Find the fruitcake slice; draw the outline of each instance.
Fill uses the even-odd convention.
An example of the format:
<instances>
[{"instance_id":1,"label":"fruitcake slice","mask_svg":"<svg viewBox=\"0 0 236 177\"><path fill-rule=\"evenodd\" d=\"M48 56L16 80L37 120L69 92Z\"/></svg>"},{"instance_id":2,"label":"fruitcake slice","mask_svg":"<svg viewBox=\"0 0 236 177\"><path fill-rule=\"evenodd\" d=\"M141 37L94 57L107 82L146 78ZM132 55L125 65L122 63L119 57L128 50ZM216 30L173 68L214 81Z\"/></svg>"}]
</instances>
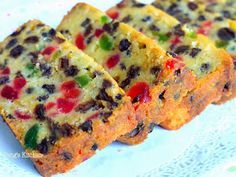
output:
<instances>
[{"instance_id":1,"label":"fruitcake slice","mask_svg":"<svg viewBox=\"0 0 236 177\"><path fill-rule=\"evenodd\" d=\"M56 173L66 172L77 164L87 159L94 154L97 149L102 149L120 136L129 132L136 127L137 123L136 119L134 115L134 110L129 97L125 96L124 92L103 68L69 42L59 33L38 21L34 20L27 23L21 27L4 40L0 45L0 113L28 154L31 158L39 172L44 176L50 176Z\"/></svg>"},{"instance_id":2,"label":"fruitcake slice","mask_svg":"<svg viewBox=\"0 0 236 177\"><path fill-rule=\"evenodd\" d=\"M234 64L234 71L232 81L226 83L224 90L228 90L232 85L232 94L228 95L224 95L218 103L222 103L236 97L236 42L235 44L236 36L236 21L230 20L217 13L211 13L206 10L206 6L202 3L198 3L190 2L186 0L166 0L162 1L156 0L154 4L157 7L162 9L180 20L182 24L186 23L197 33L202 34L210 38L215 44L217 48L223 48L231 55L232 61Z\"/></svg>"},{"instance_id":3,"label":"fruitcake slice","mask_svg":"<svg viewBox=\"0 0 236 177\"><path fill-rule=\"evenodd\" d=\"M95 8L88 5L80 3L73 8L60 24L58 28L65 36L86 53L94 57L96 61L104 66L104 67L132 99L133 104L136 110L136 115L139 123L136 129L118 140L130 144L136 144L142 142L147 136L149 132L153 127L153 122L158 123L163 122L165 112L170 112L186 93L194 87L195 83L195 78L190 71L186 70L181 61L176 60L168 53L158 46L154 41L126 24L113 21L104 13Z\"/></svg>"},{"instance_id":4,"label":"fruitcake slice","mask_svg":"<svg viewBox=\"0 0 236 177\"><path fill-rule=\"evenodd\" d=\"M192 30L184 26L181 26L180 22L175 19L164 12L150 5L136 6L137 2L133 0L124 0L114 7L108 10L107 13L109 16L114 17L113 14L117 14L115 18L130 25L154 40L162 47L175 57L183 62L187 68L193 72L197 80L197 86L186 94L182 100L178 109L175 109L167 115L168 119L161 124L163 127L170 129L175 129L180 127L184 124L203 111L211 103L218 100L222 94L225 83L229 81L228 78L233 70L230 56L223 50L216 48L212 42L208 40L205 36L199 35Z\"/></svg>"}]
</instances>

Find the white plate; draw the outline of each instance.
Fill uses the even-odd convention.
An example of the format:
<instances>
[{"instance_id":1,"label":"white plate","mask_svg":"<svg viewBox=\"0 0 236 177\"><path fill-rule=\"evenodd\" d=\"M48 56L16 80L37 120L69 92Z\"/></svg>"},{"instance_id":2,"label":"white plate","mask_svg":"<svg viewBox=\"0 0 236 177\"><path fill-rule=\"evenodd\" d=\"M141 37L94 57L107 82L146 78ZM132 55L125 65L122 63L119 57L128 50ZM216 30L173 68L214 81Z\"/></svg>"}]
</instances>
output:
<instances>
[{"instance_id":1,"label":"white plate","mask_svg":"<svg viewBox=\"0 0 236 177\"><path fill-rule=\"evenodd\" d=\"M189 124L177 131L167 131L157 127L143 144L136 146L128 146L117 143L114 143L93 157L66 174L56 176L75 177L153 177L196 177L200 176L211 177L236 176L236 99L221 106L215 106L211 105L207 110ZM30 19L38 19L54 27L58 25L60 21L66 13L72 6L81 1L75 0L13 0L1 0L0 5L0 23L1 25L0 40L2 40L16 28ZM24 158L23 150L7 126L0 120L0 177L34 177L39 176L29 159ZM119 2L119 1L88 0L83 2L89 3L98 8L105 10ZM142 1L146 3L152 1Z\"/></svg>"}]
</instances>

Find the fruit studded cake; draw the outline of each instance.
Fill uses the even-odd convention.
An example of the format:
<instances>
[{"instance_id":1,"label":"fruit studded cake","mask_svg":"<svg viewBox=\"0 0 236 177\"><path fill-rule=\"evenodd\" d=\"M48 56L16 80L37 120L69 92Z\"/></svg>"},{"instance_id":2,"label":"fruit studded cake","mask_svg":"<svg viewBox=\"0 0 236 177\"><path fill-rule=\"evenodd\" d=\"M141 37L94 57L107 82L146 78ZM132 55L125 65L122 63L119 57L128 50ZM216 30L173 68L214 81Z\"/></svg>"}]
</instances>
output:
<instances>
[{"instance_id":1,"label":"fruit studded cake","mask_svg":"<svg viewBox=\"0 0 236 177\"><path fill-rule=\"evenodd\" d=\"M125 96L124 92L103 68L97 64L89 57L72 45L59 33L38 21L34 20L29 22L22 26L3 41L0 45L0 113L30 157L38 171L44 176L49 176L53 174L66 171L93 155L97 149L102 149L120 136L129 132L135 128L137 124L134 114L134 110L129 97Z\"/></svg>"},{"instance_id":2,"label":"fruit studded cake","mask_svg":"<svg viewBox=\"0 0 236 177\"><path fill-rule=\"evenodd\" d=\"M180 22L175 19L164 12L150 5L143 4L138 7L136 6L137 2L133 0L125 0L107 11L108 15L128 24L153 39L163 48L174 57L183 62L187 68L193 72L195 76L197 84L195 88L184 95L178 108L173 110L165 116L168 118L160 125L168 129L175 129L179 128L194 117L199 114L211 103L218 100L223 93L225 83L230 82L229 77L232 72L232 65L229 55L223 50L217 49L212 42L208 40L205 36L199 35L191 29L181 25ZM232 90L228 89L224 91L228 94ZM183 110L180 113L179 110Z\"/></svg>"},{"instance_id":3,"label":"fruit studded cake","mask_svg":"<svg viewBox=\"0 0 236 177\"><path fill-rule=\"evenodd\" d=\"M72 10L64 19L61 23L58 28L61 32L79 48L89 55L94 57L96 61L104 66L104 67L132 99L133 104L136 110L136 115L139 123L136 129L118 140L130 144L136 144L142 142L153 127L153 122L158 123L162 122L164 118L164 114L172 109L186 93L194 87L195 79L191 71L187 70L182 62L172 57L171 54L165 51L161 48L151 39L127 25L113 20L97 9L86 4L77 4Z\"/></svg>"},{"instance_id":4,"label":"fruit studded cake","mask_svg":"<svg viewBox=\"0 0 236 177\"><path fill-rule=\"evenodd\" d=\"M198 34L202 34L209 37L213 42L214 40L216 48L222 48L226 50L231 56L234 64L234 72L232 81L226 83L225 90L232 86L232 94L228 95L224 95L218 103L224 102L236 97L236 45L235 41L236 37L236 21L231 20L224 17L218 13L209 12L206 8L205 4L200 2L196 3L185 0L156 0L153 4L157 7L162 9L171 15L177 18L182 22L180 23L186 24L196 31Z\"/></svg>"}]
</instances>

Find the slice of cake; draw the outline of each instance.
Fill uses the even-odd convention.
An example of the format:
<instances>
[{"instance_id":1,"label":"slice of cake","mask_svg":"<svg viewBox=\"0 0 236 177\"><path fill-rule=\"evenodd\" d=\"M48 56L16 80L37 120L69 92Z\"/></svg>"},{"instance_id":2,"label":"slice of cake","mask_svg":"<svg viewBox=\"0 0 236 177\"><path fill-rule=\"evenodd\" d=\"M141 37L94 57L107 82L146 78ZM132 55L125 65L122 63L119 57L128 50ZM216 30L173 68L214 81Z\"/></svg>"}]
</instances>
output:
<instances>
[{"instance_id":1,"label":"slice of cake","mask_svg":"<svg viewBox=\"0 0 236 177\"><path fill-rule=\"evenodd\" d=\"M221 15L222 14L216 13L208 12L204 3L198 2L199 3L190 2L187 0L157 0L152 4L180 20L183 24L187 23L187 25L191 27L196 33L204 35L210 38L214 42L216 47L225 49L231 56L234 64L234 71L232 81L226 83L224 90L228 90L232 85L232 94L225 94L222 98L218 103L222 103L236 97L236 45L235 41L236 37L236 21L229 20Z\"/></svg>"},{"instance_id":2,"label":"slice of cake","mask_svg":"<svg viewBox=\"0 0 236 177\"><path fill-rule=\"evenodd\" d=\"M0 113L15 135L29 156L40 173L44 176L51 176L52 174L65 172L94 154L97 149L102 149L120 136L125 134L135 128L137 124L134 114L134 110L129 97L125 96L124 92L103 68L92 59L79 50L65 39L60 33L38 21L34 20L27 23L21 27L4 40L0 45Z\"/></svg>"},{"instance_id":3,"label":"slice of cake","mask_svg":"<svg viewBox=\"0 0 236 177\"><path fill-rule=\"evenodd\" d=\"M106 14L95 8L89 5L80 3L76 5L62 21L58 28L67 38L79 48L89 55L95 58L96 61L104 66L104 67L132 99L133 104L136 110L136 115L139 122L138 126L133 131L119 139L120 141L131 144L136 144L142 142L153 128L153 123L161 123L165 118L165 113L173 111L180 100L185 96L188 91L193 89L195 84L195 78L190 71L186 69L182 62L172 56L157 45L156 42L142 34L126 24L111 20Z\"/></svg>"},{"instance_id":4,"label":"slice of cake","mask_svg":"<svg viewBox=\"0 0 236 177\"><path fill-rule=\"evenodd\" d=\"M168 129L176 129L180 127L200 113L210 104L215 101L218 101L222 94L230 94L231 92L230 86L226 89L224 89L225 85L232 82L230 73L233 73L232 62L229 55L224 50L216 48L213 43L204 36L199 35L189 28L185 26L181 26L180 22L175 19L164 12L150 5L140 4L133 0L124 0L114 7L108 10L107 14L113 18L113 14L117 14L115 18L130 25L154 40L163 48L175 57L183 62L187 68L193 72L197 80L197 84L195 88L191 90L181 99L181 103L177 109L175 109L166 115L167 119L160 125Z\"/></svg>"}]
</instances>

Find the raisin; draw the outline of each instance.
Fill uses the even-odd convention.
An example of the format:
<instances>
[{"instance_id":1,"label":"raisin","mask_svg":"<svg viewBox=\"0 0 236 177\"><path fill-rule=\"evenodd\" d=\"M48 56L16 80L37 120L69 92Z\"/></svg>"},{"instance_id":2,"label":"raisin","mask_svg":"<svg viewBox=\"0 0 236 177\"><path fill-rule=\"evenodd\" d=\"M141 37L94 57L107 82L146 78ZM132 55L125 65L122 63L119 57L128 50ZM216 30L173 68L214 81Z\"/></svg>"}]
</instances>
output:
<instances>
[{"instance_id":1,"label":"raisin","mask_svg":"<svg viewBox=\"0 0 236 177\"><path fill-rule=\"evenodd\" d=\"M13 37L18 36L25 28L25 26L22 26L21 29L15 31L9 36Z\"/></svg>"},{"instance_id":2,"label":"raisin","mask_svg":"<svg viewBox=\"0 0 236 177\"><path fill-rule=\"evenodd\" d=\"M102 87L106 89L106 88L110 88L112 85L112 83L108 80L104 79L102 85Z\"/></svg>"},{"instance_id":3,"label":"raisin","mask_svg":"<svg viewBox=\"0 0 236 177\"><path fill-rule=\"evenodd\" d=\"M81 24L82 27L86 27L89 23L90 25L90 21L92 21L88 18L86 18Z\"/></svg>"},{"instance_id":4,"label":"raisin","mask_svg":"<svg viewBox=\"0 0 236 177\"><path fill-rule=\"evenodd\" d=\"M39 104L35 107L34 112L36 116L36 119L41 120L41 121L46 119L45 114L45 110L46 112L44 105L43 104Z\"/></svg>"},{"instance_id":5,"label":"raisin","mask_svg":"<svg viewBox=\"0 0 236 177\"><path fill-rule=\"evenodd\" d=\"M50 144L55 145L56 141L57 141L57 137L56 134L52 134L49 138L49 140Z\"/></svg>"},{"instance_id":6,"label":"raisin","mask_svg":"<svg viewBox=\"0 0 236 177\"><path fill-rule=\"evenodd\" d=\"M196 3L190 2L188 4L189 9L194 11L195 10L199 7L198 6Z\"/></svg>"},{"instance_id":7,"label":"raisin","mask_svg":"<svg viewBox=\"0 0 236 177\"><path fill-rule=\"evenodd\" d=\"M231 82L229 80L225 85L223 91L229 91L231 87Z\"/></svg>"},{"instance_id":8,"label":"raisin","mask_svg":"<svg viewBox=\"0 0 236 177\"><path fill-rule=\"evenodd\" d=\"M120 63L120 66L121 70L126 70L126 67L124 63Z\"/></svg>"},{"instance_id":9,"label":"raisin","mask_svg":"<svg viewBox=\"0 0 236 177\"><path fill-rule=\"evenodd\" d=\"M94 146L91 147L91 150L96 151L98 149L98 145L96 143L92 145Z\"/></svg>"},{"instance_id":10,"label":"raisin","mask_svg":"<svg viewBox=\"0 0 236 177\"><path fill-rule=\"evenodd\" d=\"M93 121L89 120L85 122L78 127L83 131L88 133L92 133L93 129L92 128L92 122Z\"/></svg>"},{"instance_id":11,"label":"raisin","mask_svg":"<svg viewBox=\"0 0 236 177\"><path fill-rule=\"evenodd\" d=\"M148 28L152 31L155 32L160 31L160 28L153 24Z\"/></svg>"},{"instance_id":12,"label":"raisin","mask_svg":"<svg viewBox=\"0 0 236 177\"><path fill-rule=\"evenodd\" d=\"M187 53L189 49L189 46L187 45L182 45L178 47L177 47L174 52L175 53L179 55L182 54Z\"/></svg>"},{"instance_id":13,"label":"raisin","mask_svg":"<svg viewBox=\"0 0 236 177\"><path fill-rule=\"evenodd\" d=\"M30 52L28 55L32 63L35 64L37 63L37 61L39 53L37 52Z\"/></svg>"},{"instance_id":14,"label":"raisin","mask_svg":"<svg viewBox=\"0 0 236 177\"><path fill-rule=\"evenodd\" d=\"M17 45L17 46L13 48L10 52L10 56L14 58L18 58L23 52L24 51L24 47L20 45Z\"/></svg>"},{"instance_id":15,"label":"raisin","mask_svg":"<svg viewBox=\"0 0 236 177\"><path fill-rule=\"evenodd\" d=\"M34 89L35 88L30 87L26 89L26 93L29 94L33 93Z\"/></svg>"},{"instance_id":16,"label":"raisin","mask_svg":"<svg viewBox=\"0 0 236 177\"><path fill-rule=\"evenodd\" d=\"M219 16L220 17L216 17L215 16L214 21L223 21L225 19L223 17Z\"/></svg>"},{"instance_id":17,"label":"raisin","mask_svg":"<svg viewBox=\"0 0 236 177\"><path fill-rule=\"evenodd\" d=\"M60 131L63 137L71 137L75 132L74 128L72 126L67 123L64 124L60 127Z\"/></svg>"},{"instance_id":18,"label":"raisin","mask_svg":"<svg viewBox=\"0 0 236 177\"><path fill-rule=\"evenodd\" d=\"M24 41L25 43L29 43L34 44L38 42L39 40L40 39L36 36L29 36L31 37L27 37Z\"/></svg>"},{"instance_id":19,"label":"raisin","mask_svg":"<svg viewBox=\"0 0 236 177\"><path fill-rule=\"evenodd\" d=\"M37 96L37 100L40 102L45 101L49 98L49 95L43 95L38 97Z\"/></svg>"},{"instance_id":20,"label":"raisin","mask_svg":"<svg viewBox=\"0 0 236 177\"><path fill-rule=\"evenodd\" d=\"M73 77L77 75L79 71L77 67L78 66L73 65L69 67L64 71L64 72L66 76L70 76Z\"/></svg>"},{"instance_id":21,"label":"raisin","mask_svg":"<svg viewBox=\"0 0 236 177\"><path fill-rule=\"evenodd\" d=\"M120 87L123 88L123 89L131 83L131 79L129 77L127 78L121 82Z\"/></svg>"},{"instance_id":22,"label":"raisin","mask_svg":"<svg viewBox=\"0 0 236 177\"><path fill-rule=\"evenodd\" d=\"M9 114L6 116L8 119L15 119L15 117L13 115Z\"/></svg>"},{"instance_id":23,"label":"raisin","mask_svg":"<svg viewBox=\"0 0 236 177\"><path fill-rule=\"evenodd\" d=\"M231 20L232 16L231 18L231 13L229 11L225 10L223 10L222 13L225 18L230 18Z\"/></svg>"},{"instance_id":24,"label":"raisin","mask_svg":"<svg viewBox=\"0 0 236 177\"><path fill-rule=\"evenodd\" d=\"M89 37L88 37L86 41L86 43L87 45L91 43L93 38L94 38L94 35L93 35Z\"/></svg>"},{"instance_id":25,"label":"raisin","mask_svg":"<svg viewBox=\"0 0 236 177\"><path fill-rule=\"evenodd\" d=\"M72 154L70 152L64 151L61 155L63 159L63 160L67 161L71 161L73 158Z\"/></svg>"},{"instance_id":26,"label":"raisin","mask_svg":"<svg viewBox=\"0 0 236 177\"><path fill-rule=\"evenodd\" d=\"M202 64L200 68L201 72L207 72L210 68L210 64L209 63L206 63Z\"/></svg>"},{"instance_id":27,"label":"raisin","mask_svg":"<svg viewBox=\"0 0 236 177\"><path fill-rule=\"evenodd\" d=\"M181 72L181 69L176 69L178 70L175 70L174 74L177 76L180 76Z\"/></svg>"},{"instance_id":28,"label":"raisin","mask_svg":"<svg viewBox=\"0 0 236 177\"><path fill-rule=\"evenodd\" d=\"M0 77L0 86L5 84L9 82L9 77L7 76L2 76L4 77Z\"/></svg>"},{"instance_id":29,"label":"raisin","mask_svg":"<svg viewBox=\"0 0 236 177\"><path fill-rule=\"evenodd\" d=\"M169 13L169 14L174 16L176 14L181 11L178 9L178 5L176 3L172 3L170 7L167 9L167 13Z\"/></svg>"},{"instance_id":30,"label":"raisin","mask_svg":"<svg viewBox=\"0 0 236 177\"><path fill-rule=\"evenodd\" d=\"M206 19L207 18L203 15L199 15L198 20L201 21L205 21Z\"/></svg>"},{"instance_id":31,"label":"raisin","mask_svg":"<svg viewBox=\"0 0 236 177\"><path fill-rule=\"evenodd\" d=\"M101 112L100 115L102 118L103 123L107 123L108 122L108 118L112 115L112 112Z\"/></svg>"},{"instance_id":32,"label":"raisin","mask_svg":"<svg viewBox=\"0 0 236 177\"><path fill-rule=\"evenodd\" d=\"M151 20L152 19L151 16L147 16L142 19L143 22L147 22Z\"/></svg>"},{"instance_id":33,"label":"raisin","mask_svg":"<svg viewBox=\"0 0 236 177\"><path fill-rule=\"evenodd\" d=\"M85 38L86 37L90 34L91 34L91 33L93 29L92 25L90 24L87 26L86 26L84 34Z\"/></svg>"},{"instance_id":34,"label":"raisin","mask_svg":"<svg viewBox=\"0 0 236 177\"><path fill-rule=\"evenodd\" d=\"M150 70L150 73L153 75L158 76L158 75L161 71L161 67L157 66L153 66Z\"/></svg>"},{"instance_id":35,"label":"raisin","mask_svg":"<svg viewBox=\"0 0 236 177\"><path fill-rule=\"evenodd\" d=\"M122 94L117 94L115 98L118 100L121 100L122 98Z\"/></svg>"},{"instance_id":36,"label":"raisin","mask_svg":"<svg viewBox=\"0 0 236 177\"><path fill-rule=\"evenodd\" d=\"M108 95L105 89L103 88L101 89L100 90L100 91L96 98L99 100L103 100L109 102L112 106L114 104L115 107L115 102L114 102L112 97Z\"/></svg>"},{"instance_id":37,"label":"raisin","mask_svg":"<svg viewBox=\"0 0 236 177\"><path fill-rule=\"evenodd\" d=\"M37 149L40 153L44 154L48 154L48 142L46 138L44 138L41 142L41 143L37 145Z\"/></svg>"},{"instance_id":38,"label":"raisin","mask_svg":"<svg viewBox=\"0 0 236 177\"><path fill-rule=\"evenodd\" d=\"M75 110L78 112L85 113L92 108L96 106L96 102L93 100L91 100L87 102L82 104L79 104Z\"/></svg>"},{"instance_id":39,"label":"raisin","mask_svg":"<svg viewBox=\"0 0 236 177\"><path fill-rule=\"evenodd\" d=\"M125 23L127 23L131 21L132 19L131 15L128 15L124 17L121 21Z\"/></svg>"},{"instance_id":40,"label":"raisin","mask_svg":"<svg viewBox=\"0 0 236 177\"><path fill-rule=\"evenodd\" d=\"M133 1L133 7L135 7L140 8L145 6L145 4L135 1Z\"/></svg>"},{"instance_id":41,"label":"raisin","mask_svg":"<svg viewBox=\"0 0 236 177\"><path fill-rule=\"evenodd\" d=\"M6 49L8 49L12 47L17 43L17 39L11 39L6 46Z\"/></svg>"},{"instance_id":42,"label":"raisin","mask_svg":"<svg viewBox=\"0 0 236 177\"><path fill-rule=\"evenodd\" d=\"M57 43L61 44L61 43L65 42L65 39L61 38L62 37L55 36L54 39Z\"/></svg>"},{"instance_id":43,"label":"raisin","mask_svg":"<svg viewBox=\"0 0 236 177\"><path fill-rule=\"evenodd\" d=\"M197 48L192 48L192 49L189 55L194 58L199 54L200 51L201 53L201 49Z\"/></svg>"},{"instance_id":44,"label":"raisin","mask_svg":"<svg viewBox=\"0 0 236 177\"><path fill-rule=\"evenodd\" d=\"M41 87L44 89L49 93L52 94L54 93L56 88L55 85L51 84L45 84Z\"/></svg>"},{"instance_id":45,"label":"raisin","mask_svg":"<svg viewBox=\"0 0 236 177\"><path fill-rule=\"evenodd\" d=\"M42 73L42 76L50 76L51 74L51 67L46 64L40 64L40 69Z\"/></svg>"},{"instance_id":46,"label":"raisin","mask_svg":"<svg viewBox=\"0 0 236 177\"><path fill-rule=\"evenodd\" d=\"M56 30L52 28L52 29L49 30L48 34L52 37L54 37L56 34Z\"/></svg>"},{"instance_id":47,"label":"raisin","mask_svg":"<svg viewBox=\"0 0 236 177\"><path fill-rule=\"evenodd\" d=\"M182 26L180 24L174 27L174 34L178 36L184 36L185 34L186 33L182 30Z\"/></svg>"},{"instance_id":48,"label":"raisin","mask_svg":"<svg viewBox=\"0 0 236 177\"><path fill-rule=\"evenodd\" d=\"M165 100L165 97L164 96L166 91L163 91L159 96L160 101L161 100Z\"/></svg>"},{"instance_id":49,"label":"raisin","mask_svg":"<svg viewBox=\"0 0 236 177\"><path fill-rule=\"evenodd\" d=\"M112 22L111 23L105 24L104 23L103 30L104 30L110 34L112 35L115 31L116 33L116 31L119 26L119 22L114 22L116 23Z\"/></svg>"},{"instance_id":50,"label":"raisin","mask_svg":"<svg viewBox=\"0 0 236 177\"><path fill-rule=\"evenodd\" d=\"M138 124L137 127L130 133L126 135L130 138L132 138L136 136L141 132L144 130L145 126L143 122L142 122Z\"/></svg>"},{"instance_id":51,"label":"raisin","mask_svg":"<svg viewBox=\"0 0 236 177\"><path fill-rule=\"evenodd\" d=\"M64 57L62 58L60 58L60 68L63 69L67 69L69 66L69 59Z\"/></svg>"},{"instance_id":52,"label":"raisin","mask_svg":"<svg viewBox=\"0 0 236 177\"><path fill-rule=\"evenodd\" d=\"M226 28L222 28L217 32L219 33L217 33L219 38L224 41L229 41L234 39L235 37L235 35L234 31L230 30L232 29Z\"/></svg>"},{"instance_id":53,"label":"raisin","mask_svg":"<svg viewBox=\"0 0 236 177\"><path fill-rule=\"evenodd\" d=\"M140 69L140 68L141 67L132 65L129 69L128 73L127 74L128 78L134 79L135 78L139 75Z\"/></svg>"},{"instance_id":54,"label":"raisin","mask_svg":"<svg viewBox=\"0 0 236 177\"><path fill-rule=\"evenodd\" d=\"M153 130L155 126L154 122L153 124L152 122L149 126L149 132L150 134Z\"/></svg>"},{"instance_id":55,"label":"raisin","mask_svg":"<svg viewBox=\"0 0 236 177\"><path fill-rule=\"evenodd\" d=\"M121 52L128 50L130 48L131 44L128 39L124 39L120 41L119 48Z\"/></svg>"}]
</instances>

